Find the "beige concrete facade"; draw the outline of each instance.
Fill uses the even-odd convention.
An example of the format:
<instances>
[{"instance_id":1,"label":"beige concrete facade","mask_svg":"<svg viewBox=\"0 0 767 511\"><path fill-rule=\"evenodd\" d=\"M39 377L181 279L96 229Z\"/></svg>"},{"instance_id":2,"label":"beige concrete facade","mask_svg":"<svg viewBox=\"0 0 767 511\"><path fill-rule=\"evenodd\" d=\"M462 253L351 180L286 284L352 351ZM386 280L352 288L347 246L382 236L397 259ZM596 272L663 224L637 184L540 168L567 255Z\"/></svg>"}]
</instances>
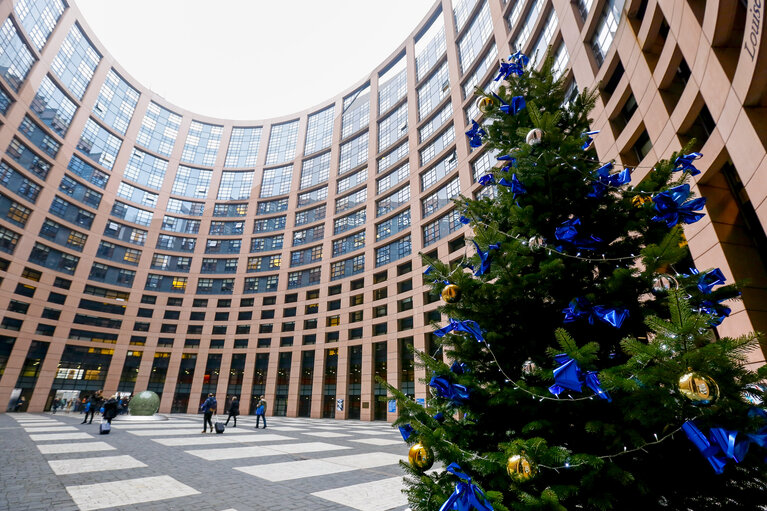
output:
<instances>
[{"instance_id":1,"label":"beige concrete facade","mask_svg":"<svg viewBox=\"0 0 767 511\"><path fill-rule=\"evenodd\" d=\"M4 309L0 350L0 404L15 399L14 389L22 389L31 412L47 408L58 390L129 392L153 388L162 394L160 411L196 411L203 393L240 394L244 414L253 395L262 394L280 415L394 420L373 378L377 373L417 398L426 398L423 369L412 368L412 353L403 346L430 351L430 321L438 304L427 297L419 251L452 261L465 254L463 227L453 226L434 239L427 227L452 210L448 201L426 217L423 201L457 177L462 194L479 193L473 167L482 157L482 150L471 151L464 135L475 100L469 81L487 87L496 71L498 58L508 55L518 40L529 55L541 44L567 53L565 76L580 88L600 89L592 128L601 130L595 141L598 156L636 168L635 179L641 179L655 163L696 137L695 150L703 153L695 185L708 199L705 219L685 227L690 248L698 268L720 267L729 280L744 281L743 299L718 329L722 336L767 329L767 274L764 227L767 223L767 125L767 56L760 1L626 0L607 51L593 49L614 2L554 0L438 0L404 43L365 78L317 107L278 118L245 122L203 117L172 105L129 76L95 38L74 3L66 7L40 52L36 49L11 1L0 2L0 20L10 19L35 61L17 91L0 81L12 103L0 117L0 147L6 148L17 137L52 166L44 181L4 153L2 162L42 188L33 202L0 187L4 195L31 210L23 226L0 217L0 227L19 235L12 248L1 253L0 307ZM64 176L95 189L68 169L73 153L109 176L99 207L68 200L94 216L88 230L48 211L56 197L67 198L58 185ZM72 94L52 66L72 27L79 25L101 58L81 99ZM111 69L140 94L123 135L93 113ZM31 108L46 75L77 107L64 137L52 131ZM170 154L157 153L139 142L143 119L153 103L182 117ZM215 207L232 201L216 200L224 171L253 171L250 197L233 202L248 205L245 217L214 217ZM87 158L78 146L83 129L91 121L122 142L110 170ZM118 194L121 181L158 196L149 225L135 224L113 215L115 201L143 207ZM221 128L219 147L210 164L184 160L184 146L194 122ZM261 127L256 164L230 168L226 159L235 127ZM161 186L146 187L124 176L134 148L168 163ZM297 120L294 157L267 165L271 127ZM213 172L205 197L190 198L172 191L180 165ZM307 154L310 115L333 106L331 144ZM37 242L80 259L73 274L29 261ZM344 137L345 112L356 108L350 97L368 82L370 100L365 125ZM39 235L47 218L89 237L80 251ZM19 129L27 115L61 146L54 159L43 154ZM289 192L263 198L262 177L266 171L293 163ZM330 166L326 179L302 188L302 162L330 151ZM341 168L342 146L368 132L367 155L350 168ZM147 231L143 246L101 234L110 221ZM391 114L407 104L406 122L390 135L397 140L379 152L379 132ZM79 376L75 366L60 359L70 347L83 347L101 356ZM136 272L130 284L92 279L93 263ZM405 89L384 106L378 102L390 89L389 68L404 58ZM447 83L439 83L433 108L419 115L420 96L445 62ZM105 258L100 252L101 241L142 252L136 264ZM187 271L169 271L151 267L154 254L192 258ZM156 290L146 283L150 275L188 278L184 292ZM423 74L416 57L429 54L435 23L444 23L444 48L435 43L434 60ZM191 253L156 247L162 234L196 239ZM201 273L204 258L237 259L235 272ZM250 252L250 239L284 234L283 247L264 252ZM207 240L241 239L238 253L205 254ZM166 230L164 215L200 222L197 234ZM242 235L209 234L213 221L245 221ZM167 212L172 199L203 203L201 216ZM291 267L292 251L321 246L320 260ZM409 223L393 234L379 237L379 225L409 210ZM379 201L409 185L409 198L379 216ZM278 276L276 290L248 292L246 278ZM364 245L333 257L338 240L364 231ZM234 279L232 288L216 293L200 292L199 279ZM453 168L423 190L423 176L452 155ZM297 247L292 242L295 232L323 225L322 238ZM280 255L280 267L249 271L249 258ZM337 219L365 210L363 223L335 235ZM409 237L410 253L383 259L381 248ZM380 180L409 163L408 176L379 194ZM254 222L286 216L284 228L254 234ZM299 195L328 186L326 199L299 208ZM325 204L325 216L297 226L297 214ZM287 198L285 211L259 214L259 203ZM359 204L336 214L343 199L367 189ZM381 171L381 161L407 140L408 150ZM367 167L367 177L341 192L341 181ZM117 337L83 340L73 330L99 331ZM164 382L153 376L154 361L168 359ZM453 111L427 134L425 128L450 105ZM83 309L82 299L106 304L104 310ZM141 351L137 371L124 372L125 362L136 358ZM452 126L454 137L432 146ZM343 276L337 279L338 262L348 260ZM44 357L34 359L33 351L48 346ZM763 364L764 353L754 353L752 363ZM62 303L51 301L50 293L65 295ZM364 269L351 259L364 254ZM489 11L490 26L479 27ZM51 321L48 308L61 312ZM32 297L18 294L32 286ZM307 270L294 281L290 274ZM119 328L103 326L121 320Z\"/></svg>"}]
</instances>

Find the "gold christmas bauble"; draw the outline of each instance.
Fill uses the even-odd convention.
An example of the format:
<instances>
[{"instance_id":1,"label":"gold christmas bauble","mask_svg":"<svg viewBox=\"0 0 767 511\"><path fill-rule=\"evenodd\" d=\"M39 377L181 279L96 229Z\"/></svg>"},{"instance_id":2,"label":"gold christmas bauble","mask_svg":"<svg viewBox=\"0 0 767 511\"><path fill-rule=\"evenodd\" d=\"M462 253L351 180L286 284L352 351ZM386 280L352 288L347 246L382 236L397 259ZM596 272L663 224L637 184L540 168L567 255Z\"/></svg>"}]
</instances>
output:
<instances>
[{"instance_id":1,"label":"gold christmas bauble","mask_svg":"<svg viewBox=\"0 0 767 511\"><path fill-rule=\"evenodd\" d=\"M514 455L509 458L507 464L507 472L512 479L516 481L525 481L535 476L535 470L526 456L523 454L521 455Z\"/></svg>"},{"instance_id":2,"label":"gold christmas bauble","mask_svg":"<svg viewBox=\"0 0 767 511\"><path fill-rule=\"evenodd\" d=\"M652 197L648 196L637 195L632 198L632 203L635 207L640 208L646 203L651 202L652 202Z\"/></svg>"},{"instance_id":3,"label":"gold christmas bauble","mask_svg":"<svg viewBox=\"0 0 767 511\"><path fill-rule=\"evenodd\" d=\"M477 109L484 114L491 112L494 106L493 100L487 97L483 97L478 99L477 104Z\"/></svg>"},{"instance_id":4,"label":"gold christmas bauble","mask_svg":"<svg viewBox=\"0 0 767 511\"><path fill-rule=\"evenodd\" d=\"M434 460L432 450L420 443L416 443L410 448L408 456L410 465L415 469L421 471L425 471L432 467Z\"/></svg>"},{"instance_id":5,"label":"gold christmas bauble","mask_svg":"<svg viewBox=\"0 0 767 511\"><path fill-rule=\"evenodd\" d=\"M543 131L540 129L536 128L529 131L526 137L526 143L530 145L536 145L542 143Z\"/></svg>"},{"instance_id":6,"label":"gold christmas bauble","mask_svg":"<svg viewBox=\"0 0 767 511\"><path fill-rule=\"evenodd\" d=\"M713 379L705 375L692 371L685 374L679 379L678 386L681 393L695 404L709 404L713 402L718 398L719 392L718 386Z\"/></svg>"},{"instance_id":7,"label":"gold christmas bauble","mask_svg":"<svg viewBox=\"0 0 767 511\"><path fill-rule=\"evenodd\" d=\"M455 284L448 284L442 289L441 293L441 297L445 302L450 304L455 303L459 301L461 296L461 291L460 287Z\"/></svg>"}]
</instances>

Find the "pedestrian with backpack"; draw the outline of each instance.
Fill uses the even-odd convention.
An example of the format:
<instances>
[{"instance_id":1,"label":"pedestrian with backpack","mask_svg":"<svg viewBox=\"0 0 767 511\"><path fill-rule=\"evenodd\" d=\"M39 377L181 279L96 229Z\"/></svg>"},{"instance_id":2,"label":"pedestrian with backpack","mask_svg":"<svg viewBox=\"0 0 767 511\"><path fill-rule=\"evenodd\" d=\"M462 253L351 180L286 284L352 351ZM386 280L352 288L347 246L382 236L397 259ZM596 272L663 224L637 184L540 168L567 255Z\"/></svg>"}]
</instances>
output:
<instances>
[{"instance_id":1,"label":"pedestrian with backpack","mask_svg":"<svg viewBox=\"0 0 767 511\"><path fill-rule=\"evenodd\" d=\"M201 406L200 409L204 414L203 423L203 429L202 433L206 433L209 425L210 428L210 433L214 433L214 429L212 421L212 415L216 412L217 408L217 402L213 393L209 393L207 398Z\"/></svg>"},{"instance_id":2,"label":"pedestrian with backpack","mask_svg":"<svg viewBox=\"0 0 767 511\"><path fill-rule=\"evenodd\" d=\"M256 424L255 429L258 429L261 418L262 419L264 424L262 428L266 429L267 425L266 426L265 411L267 403L263 396L260 396L256 410L257 423Z\"/></svg>"}]
</instances>

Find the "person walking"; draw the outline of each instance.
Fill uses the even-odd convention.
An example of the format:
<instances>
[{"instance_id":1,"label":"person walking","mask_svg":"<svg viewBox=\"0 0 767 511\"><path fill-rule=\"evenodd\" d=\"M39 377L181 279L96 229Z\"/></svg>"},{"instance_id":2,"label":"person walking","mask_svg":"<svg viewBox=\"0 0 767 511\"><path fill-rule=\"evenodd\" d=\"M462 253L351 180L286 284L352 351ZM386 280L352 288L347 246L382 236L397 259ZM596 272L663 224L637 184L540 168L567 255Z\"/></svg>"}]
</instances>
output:
<instances>
[{"instance_id":1,"label":"person walking","mask_svg":"<svg viewBox=\"0 0 767 511\"><path fill-rule=\"evenodd\" d=\"M264 423L263 428L266 429L267 425L266 426L265 412L267 403L263 396L260 396L256 410L257 423L256 424L255 429L257 429L262 418Z\"/></svg>"},{"instance_id":2,"label":"person walking","mask_svg":"<svg viewBox=\"0 0 767 511\"><path fill-rule=\"evenodd\" d=\"M21 395L17 401L14 407L14 412L20 412L22 408L25 403L25 397Z\"/></svg>"},{"instance_id":3,"label":"person walking","mask_svg":"<svg viewBox=\"0 0 767 511\"><path fill-rule=\"evenodd\" d=\"M95 413L102 405L103 399L101 395L102 391L99 390L92 394L86 407L85 418L81 424L85 424L87 422L91 424ZM90 420L88 420L89 414L90 416Z\"/></svg>"},{"instance_id":4,"label":"person walking","mask_svg":"<svg viewBox=\"0 0 767 511\"><path fill-rule=\"evenodd\" d=\"M103 404L104 411L102 416L110 425L112 420L118 413L118 404L117 395L113 395Z\"/></svg>"},{"instance_id":5,"label":"person walking","mask_svg":"<svg viewBox=\"0 0 767 511\"><path fill-rule=\"evenodd\" d=\"M234 423L233 427L236 427L237 416L239 415L239 402L237 396L233 396L231 402L229 406L228 415L225 425L226 427L228 424L230 419L233 418Z\"/></svg>"},{"instance_id":6,"label":"person walking","mask_svg":"<svg viewBox=\"0 0 767 511\"><path fill-rule=\"evenodd\" d=\"M210 433L214 433L214 428L211 420L213 413L215 413L217 409L217 402L213 393L209 393L207 398L200 408L204 414L203 423L203 429L202 433L206 433L208 425L210 428Z\"/></svg>"}]
</instances>

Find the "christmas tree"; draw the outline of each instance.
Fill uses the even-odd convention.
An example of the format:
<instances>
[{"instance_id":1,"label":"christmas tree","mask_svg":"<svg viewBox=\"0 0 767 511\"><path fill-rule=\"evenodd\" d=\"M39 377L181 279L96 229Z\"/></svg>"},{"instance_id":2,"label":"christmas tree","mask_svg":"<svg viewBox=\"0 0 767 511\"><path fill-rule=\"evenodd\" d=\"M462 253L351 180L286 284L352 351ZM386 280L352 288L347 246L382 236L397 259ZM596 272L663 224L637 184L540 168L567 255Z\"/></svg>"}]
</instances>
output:
<instances>
[{"instance_id":1,"label":"christmas tree","mask_svg":"<svg viewBox=\"0 0 767 511\"><path fill-rule=\"evenodd\" d=\"M737 298L737 290L716 268L693 269L681 226L703 218L705 198L694 198L689 183L699 154L682 151L648 169L628 169L614 162L601 162L590 146L598 133L590 131L589 113L597 95L587 90L568 103L563 82L553 78L549 59L540 71L529 70L526 56L517 53L501 64L497 94L477 91L483 120L467 133L471 145L497 151L498 165L478 181L497 190L490 198L461 198L456 204L473 233L469 242L472 254L456 264L430 260L425 278L442 297L443 323L433 325L443 349L418 355L427 372L431 397L419 404L390 386L401 413L395 424L411 447L406 490L412 510L599 509L766 509L767 414L762 408L764 370L748 371L744 366L747 351L759 348L756 333L736 339L718 338L715 328L730 312L726 301Z\"/></svg>"}]
</instances>

